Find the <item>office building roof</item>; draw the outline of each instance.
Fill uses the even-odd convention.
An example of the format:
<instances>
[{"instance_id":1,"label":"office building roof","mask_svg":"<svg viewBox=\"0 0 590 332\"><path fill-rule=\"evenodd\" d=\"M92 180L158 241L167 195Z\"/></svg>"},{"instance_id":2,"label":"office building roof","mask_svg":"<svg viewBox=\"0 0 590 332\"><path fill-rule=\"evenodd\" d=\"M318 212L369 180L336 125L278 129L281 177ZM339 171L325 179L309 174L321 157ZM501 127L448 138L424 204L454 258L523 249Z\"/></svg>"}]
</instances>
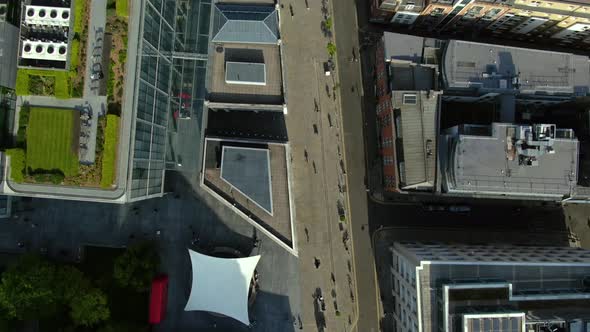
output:
<instances>
[{"instance_id":1,"label":"office building roof","mask_svg":"<svg viewBox=\"0 0 590 332\"><path fill-rule=\"evenodd\" d=\"M226 62L226 72L225 79L226 83L231 84L261 85L266 85L266 69L264 63L231 62Z\"/></svg>"},{"instance_id":2,"label":"office building roof","mask_svg":"<svg viewBox=\"0 0 590 332\"><path fill-rule=\"evenodd\" d=\"M414 186L434 186L436 167L436 127L438 103L438 93L434 92L408 91L393 91L392 96L392 103L394 108L399 110L399 118L397 112L395 115L396 130L401 131L403 155L403 166L400 166L400 178L403 188L408 188Z\"/></svg>"},{"instance_id":3,"label":"office building roof","mask_svg":"<svg viewBox=\"0 0 590 332\"><path fill-rule=\"evenodd\" d=\"M538 322L555 321L589 317L588 303L590 295L585 284L590 270L590 251L581 248L492 244L414 243L394 243L392 248L394 269L399 275L420 286L416 294L422 315L422 327L424 331L497 331L525 331Z\"/></svg>"},{"instance_id":4,"label":"office building roof","mask_svg":"<svg viewBox=\"0 0 590 332\"><path fill-rule=\"evenodd\" d=\"M537 150L537 141L519 137L519 132L526 132L528 126L521 126L509 124L493 123L490 135L472 135L459 133L451 138L451 146L447 160L447 183L450 190L454 190L470 192L483 192L522 195L541 195L558 196L569 195L576 186L577 178L578 155L579 143L572 133L570 138L555 138L550 140L551 147L542 145ZM470 126L466 126L462 129L467 131ZM521 152L519 144L524 148Z\"/></svg>"},{"instance_id":5,"label":"office building roof","mask_svg":"<svg viewBox=\"0 0 590 332\"><path fill-rule=\"evenodd\" d=\"M221 173L220 177L251 200L272 215L272 189L270 169L270 155L268 149L264 149L232 146L223 146L221 164Z\"/></svg>"},{"instance_id":6,"label":"office building roof","mask_svg":"<svg viewBox=\"0 0 590 332\"><path fill-rule=\"evenodd\" d=\"M225 42L238 43L277 44L279 36L278 14L274 6L230 5L219 4L214 7L212 42L217 43L227 43Z\"/></svg>"},{"instance_id":7,"label":"office building roof","mask_svg":"<svg viewBox=\"0 0 590 332\"><path fill-rule=\"evenodd\" d=\"M206 189L218 199L230 205L234 211L286 249L290 251L296 251L296 245L293 234L294 230L292 222L288 158L288 149L286 144L265 141L263 137L258 137L250 139L236 139L234 135L227 133L233 138L213 137L207 137L205 141L202 184Z\"/></svg>"},{"instance_id":8,"label":"office building roof","mask_svg":"<svg viewBox=\"0 0 590 332\"><path fill-rule=\"evenodd\" d=\"M450 40L442 58L442 73L446 88L474 88L511 90L515 89L526 94L542 93L553 94L586 94L590 85L590 64L587 57L572 54L504 46L463 41Z\"/></svg>"}]
</instances>

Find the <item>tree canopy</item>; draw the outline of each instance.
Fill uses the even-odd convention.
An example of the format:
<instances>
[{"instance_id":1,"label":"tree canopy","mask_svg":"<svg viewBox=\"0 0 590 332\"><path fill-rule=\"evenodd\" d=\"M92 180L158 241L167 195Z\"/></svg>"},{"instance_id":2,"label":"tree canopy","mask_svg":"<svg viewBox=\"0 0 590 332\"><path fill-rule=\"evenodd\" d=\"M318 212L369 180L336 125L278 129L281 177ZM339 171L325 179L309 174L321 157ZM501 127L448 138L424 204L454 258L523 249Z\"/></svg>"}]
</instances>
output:
<instances>
[{"instance_id":1,"label":"tree canopy","mask_svg":"<svg viewBox=\"0 0 590 332\"><path fill-rule=\"evenodd\" d=\"M128 287L138 292L144 292L148 291L152 280L158 271L159 267L159 256L154 243L145 241L138 243L127 248L126 252L117 258L114 265L114 278L120 287Z\"/></svg>"},{"instance_id":2,"label":"tree canopy","mask_svg":"<svg viewBox=\"0 0 590 332\"><path fill-rule=\"evenodd\" d=\"M90 326L96 325L98 323L109 319L110 315L110 311L108 305L107 295L99 289L93 288L73 298L69 308L71 308L70 315L75 325Z\"/></svg>"},{"instance_id":3,"label":"tree canopy","mask_svg":"<svg viewBox=\"0 0 590 332\"><path fill-rule=\"evenodd\" d=\"M22 257L16 265L12 266L2 274L2 279L0 283L0 305L9 319L25 319L35 317L45 317L55 313L60 303L60 297L55 288L55 278L56 268L52 265L36 256L27 255Z\"/></svg>"},{"instance_id":4,"label":"tree canopy","mask_svg":"<svg viewBox=\"0 0 590 332\"><path fill-rule=\"evenodd\" d=\"M20 258L18 262L3 273L0 283L0 310L8 320L14 319L21 320L52 317L61 309L70 308L72 321L77 325L89 326L108 318L110 314L108 308L106 295L98 289L92 288L90 282L81 271L72 266L57 266L35 255L25 255Z\"/></svg>"}]
</instances>

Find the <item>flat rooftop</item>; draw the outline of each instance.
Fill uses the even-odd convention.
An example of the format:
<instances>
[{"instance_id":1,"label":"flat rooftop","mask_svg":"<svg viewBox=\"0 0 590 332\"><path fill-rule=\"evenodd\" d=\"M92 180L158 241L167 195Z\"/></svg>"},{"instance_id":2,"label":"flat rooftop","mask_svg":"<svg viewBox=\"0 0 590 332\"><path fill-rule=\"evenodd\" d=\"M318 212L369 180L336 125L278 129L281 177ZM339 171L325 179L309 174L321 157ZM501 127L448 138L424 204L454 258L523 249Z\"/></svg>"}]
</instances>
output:
<instances>
[{"instance_id":1,"label":"flat rooftop","mask_svg":"<svg viewBox=\"0 0 590 332\"><path fill-rule=\"evenodd\" d=\"M287 161L287 148L285 144L256 141L237 140L208 137L205 142L203 180L204 185L215 192L223 200L232 205L246 215L249 220L270 233L276 240L293 249L293 239Z\"/></svg>"},{"instance_id":2,"label":"flat rooftop","mask_svg":"<svg viewBox=\"0 0 590 332\"><path fill-rule=\"evenodd\" d=\"M392 90L415 90L420 91L437 90L438 71L434 68L429 66L411 64L409 63L391 63L389 69L391 78L390 82Z\"/></svg>"},{"instance_id":3,"label":"flat rooftop","mask_svg":"<svg viewBox=\"0 0 590 332\"><path fill-rule=\"evenodd\" d=\"M211 62L211 79L208 100L215 102L257 104L283 104L282 77L279 46L270 44L256 44L224 43L216 45L214 51L210 54ZM265 84L247 84L247 82L241 82L240 84L228 83L227 79L229 70L229 76L234 75L230 72L237 68L232 63L260 64L256 67L259 68L264 64L264 78ZM259 76L257 80L263 80Z\"/></svg>"},{"instance_id":4,"label":"flat rooftop","mask_svg":"<svg viewBox=\"0 0 590 332\"><path fill-rule=\"evenodd\" d=\"M234 146L222 146L221 167L220 178L224 180L231 186L267 212L272 215L273 211L272 202L272 187L270 169L270 153L269 149Z\"/></svg>"},{"instance_id":5,"label":"flat rooftop","mask_svg":"<svg viewBox=\"0 0 590 332\"><path fill-rule=\"evenodd\" d=\"M531 195L569 195L576 186L578 167L578 159L579 143L577 139L554 139L553 152L538 156L538 165L534 166L519 165L518 156L511 161L507 156L507 145L506 141L507 129L515 125L494 123L491 129L491 136L481 136L460 134L451 138L452 142L448 158L442 157L449 163L445 170L450 173L447 182L450 191L455 190L473 192L507 193Z\"/></svg>"},{"instance_id":6,"label":"flat rooftop","mask_svg":"<svg viewBox=\"0 0 590 332\"><path fill-rule=\"evenodd\" d=\"M587 57L572 54L479 43L454 40L450 40L443 55L442 66L443 78L446 86L450 88L516 89L512 78L518 75L521 93L531 94L538 93L561 94L586 94L590 85L590 64Z\"/></svg>"}]
</instances>

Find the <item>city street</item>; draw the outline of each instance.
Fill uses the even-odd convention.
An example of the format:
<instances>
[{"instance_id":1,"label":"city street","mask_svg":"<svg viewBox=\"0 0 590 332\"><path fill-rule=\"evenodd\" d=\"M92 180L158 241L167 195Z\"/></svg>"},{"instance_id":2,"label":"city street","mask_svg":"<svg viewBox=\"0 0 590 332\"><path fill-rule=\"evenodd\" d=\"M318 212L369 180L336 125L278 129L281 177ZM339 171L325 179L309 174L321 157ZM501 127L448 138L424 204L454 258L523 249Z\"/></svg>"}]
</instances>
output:
<instances>
[{"instance_id":1,"label":"city street","mask_svg":"<svg viewBox=\"0 0 590 332\"><path fill-rule=\"evenodd\" d=\"M378 292L378 287L373 250L369 234L367 196L366 170L365 163L366 149L364 135L367 123L365 118L366 106L366 99L373 99L372 94L365 96L362 77L362 70L367 68L359 63L357 57L360 57L359 36L359 25L363 26L367 19L367 3L363 1L345 0L334 1L334 21L337 50L337 62L339 77L341 84L341 100L347 171L348 187L350 198L351 230L353 243L354 261L356 276L359 314L357 318L356 331L380 331L379 323L382 317L381 301Z\"/></svg>"},{"instance_id":2,"label":"city street","mask_svg":"<svg viewBox=\"0 0 590 332\"><path fill-rule=\"evenodd\" d=\"M373 261L367 227L362 237L352 233L360 231L361 225L367 223L366 194L363 183L364 171L364 153L362 149L362 121L357 120L359 100L358 92L349 95L352 79L356 88L361 84L357 61L353 63L357 66L347 64L345 79L339 76L344 73L336 62L336 70L326 75L325 64L329 58L327 47L329 42L336 43L339 54L338 36L348 39L356 33L355 25L349 23L355 21L355 8L352 0L330 2L288 0L281 3L281 31L284 48L283 57L287 93L286 97L288 109L286 120L292 154L292 177L299 244L300 276L303 331L378 331ZM318 306L317 299L321 293L326 299L325 310ZM335 31L325 28L333 24ZM341 109L341 104L347 104L347 109ZM337 10L332 16L332 9ZM364 311L359 313L359 306ZM350 122L346 117L351 116Z\"/></svg>"}]
</instances>

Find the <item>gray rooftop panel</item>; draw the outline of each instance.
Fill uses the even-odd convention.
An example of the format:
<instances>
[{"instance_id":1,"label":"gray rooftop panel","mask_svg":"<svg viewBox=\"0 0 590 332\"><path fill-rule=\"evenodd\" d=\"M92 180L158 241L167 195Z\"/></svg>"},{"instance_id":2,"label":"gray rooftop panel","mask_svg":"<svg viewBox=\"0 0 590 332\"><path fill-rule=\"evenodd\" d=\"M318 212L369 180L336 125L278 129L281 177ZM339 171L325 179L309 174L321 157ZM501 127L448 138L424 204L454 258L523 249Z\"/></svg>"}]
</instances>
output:
<instances>
[{"instance_id":1,"label":"gray rooftop panel","mask_svg":"<svg viewBox=\"0 0 590 332\"><path fill-rule=\"evenodd\" d=\"M225 79L226 83L233 84L262 85L266 85L266 68L264 63L257 63L235 62L226 62L226 72Z\"/></svg>"},{"instance_id":2,"label":"gray rooftop panel","mask_svg":"<svg viewBox=\"0 0 590 332\"><path fill-rule=\"evenodd\" d=\"M0 21L0 86L7 87L11 89L15 89L17 66L17 51L19 43L19 30L14 26L4 21Z\"/></svg>"},{"instance_id":3,"label":"gray rooftop panel","mask_svg":"<svg viewBox=\"0 0 590 332\"><path fill-rule=\"evenodd\" d=\"M522 323L523 318L513 316L520 314L497 313L493 312L489 314L478 314L464 317L467 329L463 330L465 332L523 332Z\"/></svg>"},{"instance_id":4,"label":"gray rooftop panel","mask_svg":"<svg viewBox=\"0 0 590 332\"><path fill-rule=\"evenodd\" d=\"M572 54L479 43L451 40L448 44L443 61L443 75L445 84L450 88L516 89L512 79L517 76L520 85L519 89L521 93L532 94L536 93L565 94L572 94L586 91L590 83L590 74L588 58Z\"/></svg>"},{"instance_id":5,"label":"gray rooftop panel","mask_svg":"<svg viewBox=\"0 0 590 332\"><path fill-rule=\"evenodd\" d=\"M388 61L392 60L407 61L414 63L421 63L422 61L424 42L424 38L416 36L393 33L388 32L384 32L385 60Z\"/></svg>"},{"instance_id":6,"label":"gray rooftop panel","mask_svg":"<svg viewBox=\"0 0 590 332\"><path fill-rule=\"evenodd\" d=\"M437 78L437 72L434 68L426 66L407 63L391 63L390 68L391 86L392 90L416 90L421 91L436 90L435 85L435 81Z\"/></svg>"},{"instance_id":7,"label":"gray rooftop panel","mask_svg":"<svg viewBox=\"0 0 590 332\"><path fill-rule=\"evenodd\" d=\"M228 182L230 185L252 200L256 204L271 214L273 213L272 202L270 168L270 159L269 150L265 149L230 146L224 146L222 151L221 174L221 178Z\"/></svg>"},{"instance_id":8,"label":"gray rooftop panel","mask_svg":"<svg viewBox=\"0 0 590 332\"><path fill-rule=\"evenodd\" d=\"M214 10L212 42L227 43L244 43L267 44L277 44L279 38L278 15L274 7L268 6L259 6L225 5L217 4Z\"/></svg>"}]
</instances>

